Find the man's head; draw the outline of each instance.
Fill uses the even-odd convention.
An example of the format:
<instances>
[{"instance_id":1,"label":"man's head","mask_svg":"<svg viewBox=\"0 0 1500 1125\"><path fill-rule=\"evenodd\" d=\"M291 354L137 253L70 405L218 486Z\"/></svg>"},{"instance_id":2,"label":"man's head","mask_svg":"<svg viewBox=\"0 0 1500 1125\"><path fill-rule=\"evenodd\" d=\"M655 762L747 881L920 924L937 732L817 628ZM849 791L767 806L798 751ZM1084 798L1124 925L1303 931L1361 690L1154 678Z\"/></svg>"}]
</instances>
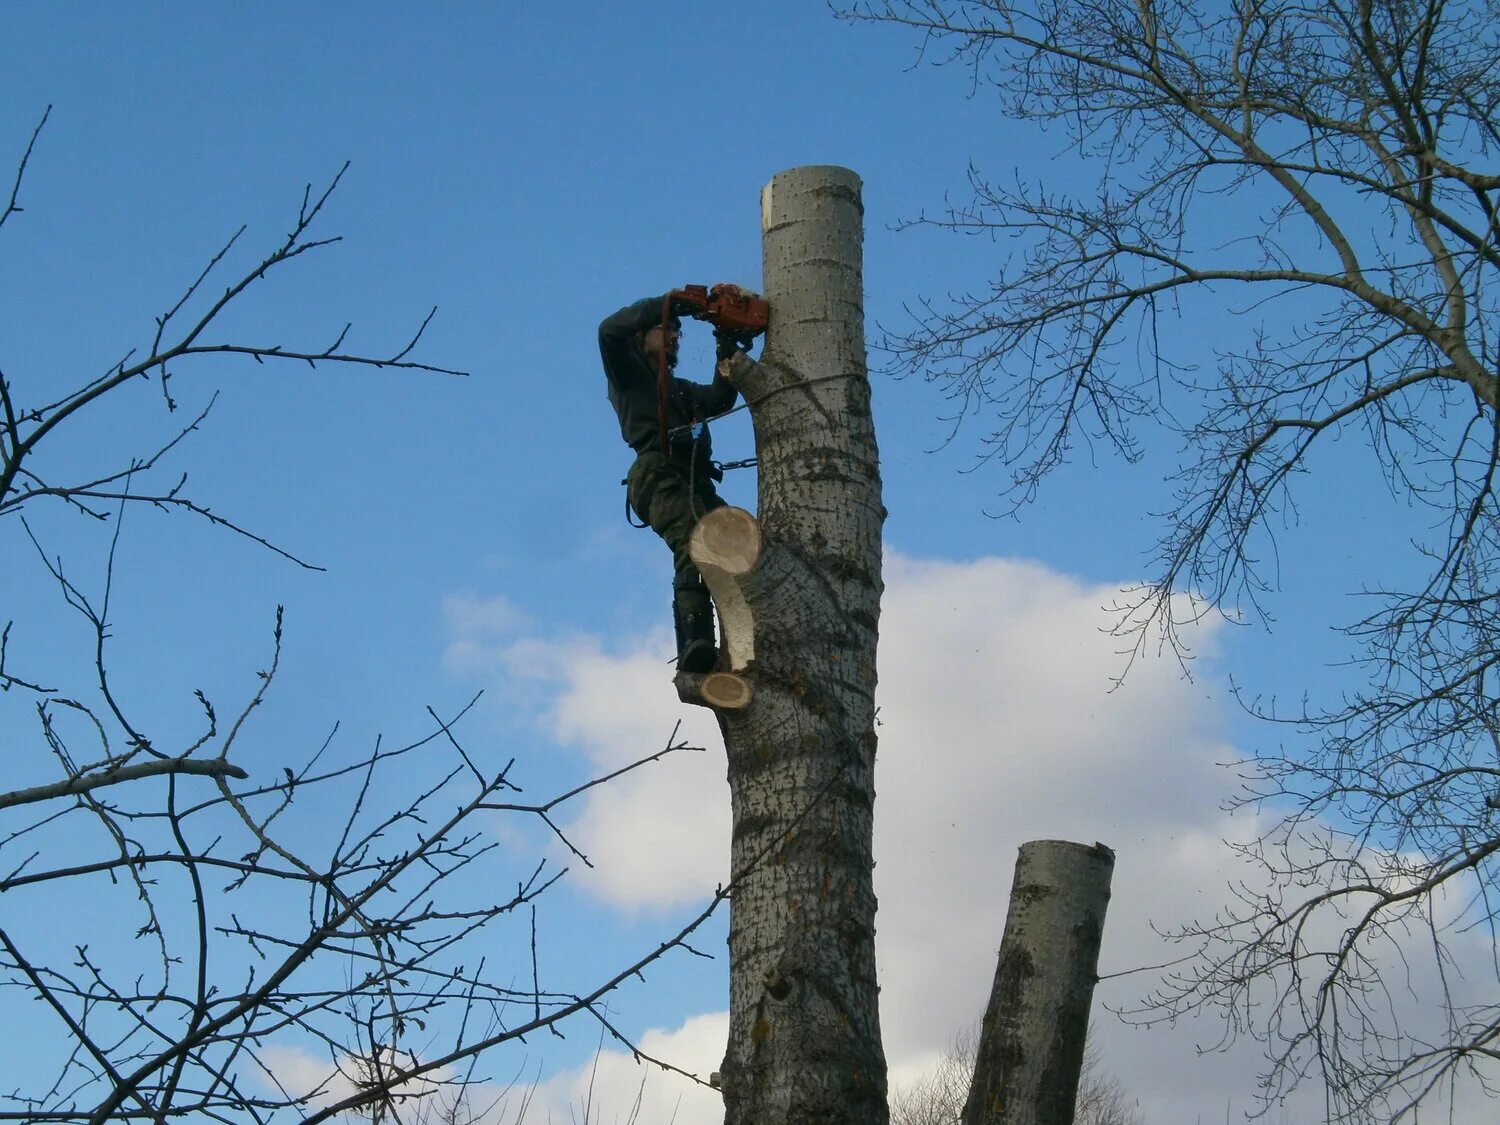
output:
<instances>
[{"instance_id":1,"label":"man's head","mask_svg":"<svg viewBox=\"0 0 1500 1125\"><path fill-rule=\"evenodd\" d=\"M678 345L680 333L680 320L672 315L664 325L658 324L649 329L641 336L641 347L653 367L660 365L663 348L666 353L666 362L669 367L675 367L678 354Z\"/></svg>"}]
</instances>

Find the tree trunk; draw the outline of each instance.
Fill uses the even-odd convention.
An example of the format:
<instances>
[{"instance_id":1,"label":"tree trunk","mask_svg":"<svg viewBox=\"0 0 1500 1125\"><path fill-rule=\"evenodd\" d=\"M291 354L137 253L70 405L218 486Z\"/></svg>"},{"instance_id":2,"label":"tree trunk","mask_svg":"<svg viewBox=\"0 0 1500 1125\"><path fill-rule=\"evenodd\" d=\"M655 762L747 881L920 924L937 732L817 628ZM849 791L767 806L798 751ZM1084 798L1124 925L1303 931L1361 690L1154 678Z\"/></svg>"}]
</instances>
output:
<instances>
[{"instance_id":1,"label":"tree trunk","mask_svg":"<svg viewBox=\"0 0 1500 1125\"><path fill-rule=\"evenodd\" d=\"M1008 915L991 994L983 1022L975 1071L961 1125L1072 1125L1114 856L1102 843L1091 846L1063 841L1035 841L1022 845L1016 865Z\"/></svg>"},{"instance_id":2,"label":"tree trunk","mask_svg":"<svg viewBox=\"0 0 1500 1125\"><path fill-rule=\"evenodd\" d=\"M765 292L773 312L761 362L739 356L724 365L750 404L759 461L759 521L735 509L713 513L700 524L695 551L724 614L725 652L748 691L740 709L720 709L733 805L730 1036L721 1075L728 1125L834 1123L880 1125L886 1121L886 1070L879 1030L875 961L872 838L875 670L883 510L863 341L860 180L845 168L807 166L778 174L762 193Z\"/></svg>"}]
</instances>

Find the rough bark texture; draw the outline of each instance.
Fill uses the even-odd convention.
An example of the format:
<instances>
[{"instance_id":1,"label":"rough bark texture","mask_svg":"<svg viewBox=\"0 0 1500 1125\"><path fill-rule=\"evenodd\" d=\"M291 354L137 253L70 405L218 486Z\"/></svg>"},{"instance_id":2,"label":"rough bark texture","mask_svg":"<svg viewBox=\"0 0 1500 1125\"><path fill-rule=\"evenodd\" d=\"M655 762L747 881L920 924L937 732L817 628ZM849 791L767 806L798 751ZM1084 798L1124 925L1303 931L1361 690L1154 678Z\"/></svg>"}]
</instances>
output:
<instances>
[{"instance_id":1,"label":"rough bark texture","mask_svg":"<svg viewBox=\"0 0 1500 1125\"><path fill-rule=\"evenodd\" d=\"M730 920L730 1036L721 1075L728 1125L840 1122L879 1125L887 1121L885 1064L879 1033L875 960L872 836L875 665L883 511L863 339L860 181L851 171L830 167L804 167L779 174L762 193L765 283L773 314L761 362L739 357L725 366L751 405L759 463L760 554L753 571L736 579L753 632L753 656L739 672L754 690L744 710L722 712L733 806L732 869L737 879Z\"/></svg>"},{"instance_id":2,"label":"rough bark texture","mask_svg":"<svg viewBox=\"0 0 1500 1125\"><path fill-rule=\"evenodd\" d=\"M1005 932L988 1006L983 1021L975 1072L962 1119L963 1125L1072 1125L1114 857L1111 850L1099 843L1092 846L1062 841L1033 841L1022 846L1017 861Z\"/></svg>"}]
</instances>

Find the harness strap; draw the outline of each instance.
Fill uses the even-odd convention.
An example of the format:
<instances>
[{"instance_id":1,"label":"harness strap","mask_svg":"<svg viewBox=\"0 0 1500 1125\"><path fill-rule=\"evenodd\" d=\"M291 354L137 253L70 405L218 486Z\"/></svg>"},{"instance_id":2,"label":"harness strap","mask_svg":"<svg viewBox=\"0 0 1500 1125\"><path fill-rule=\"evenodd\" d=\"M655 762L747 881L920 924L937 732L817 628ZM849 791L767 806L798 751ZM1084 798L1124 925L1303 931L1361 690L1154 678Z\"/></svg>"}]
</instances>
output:
<instances>
[{"instance_id":1,"label":"harness strap","mask_svg":"<svg viewBox=\"0 0 1500 1125\"><path fill-rule=\"evenodd\" d=\"M662 339L659 357L657 385L657 397L660 452L664 455L670 455L670 441L667 422L668 412L669 379L668 375L666 334L671 310L671 293L663 297L662 315L661 319Z\"/></svg>"},{"instance_id":2,"label":"harness strap","mask_svg":"<svg viewBox=\"0 0 1500 1125\"><path fill-rule=\"evenodd\" d=\"M635 523L635 514L630 506L628 487L625 496L625 497L625 511L627 522L631 527L639 529L644 529L650 526L649 522ZM623 479L620 484L628 486L628 481Z\"/></svg>"}]
</instances>

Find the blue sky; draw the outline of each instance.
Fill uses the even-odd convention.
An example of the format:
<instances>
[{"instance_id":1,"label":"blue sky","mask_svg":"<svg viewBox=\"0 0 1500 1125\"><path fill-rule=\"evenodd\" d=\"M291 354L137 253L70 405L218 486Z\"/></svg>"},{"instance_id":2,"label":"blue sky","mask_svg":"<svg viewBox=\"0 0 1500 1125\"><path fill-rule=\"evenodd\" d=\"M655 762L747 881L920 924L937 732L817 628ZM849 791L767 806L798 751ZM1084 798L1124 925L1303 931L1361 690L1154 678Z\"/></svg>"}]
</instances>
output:
<instances>
[{"instance_id":1,"label":"blue sky","mask_svg":"<svg viewBox=\"0 0 1500 1125\"><path fill-rule=\"evenodd\" d=\"M0 11L0 167L12 167L45 106L54 106L22 189L25 209L0 235L0 365L30 401L47 401L148 342L152 323L240 223L249 226L233 261L242 268L282 236L308 181L319 187L351 161L320 230L346 239L252 290L228 322L241 337L317 347L351 321L350 346L390 352L437 306L420 358L469 371L469 377L217 362L179 371L173 389L189 411L219 396L203 429L172 463L200 500L327 571L313 574L185 516L133 511L121 540L115 626L121 682L164 730L190 725L193 687L225 701L243 698L268 651L274 606L287 605L286 655L258 737L270 764L319 742L335 720L352 746L420 731L425 705L451 711L481 686L488 692L469 734L496 761L518 756L536 793L567 785L621 754L654 750L679 712L667 680L668 558L659 541L624 525L621 479L630 461L604 396L594 328L615 307L679 284L759 281L758 190L777 170L809 162L848 165L865 180L867 321L899 325L903 300L982 284L1000 249L986 241L891 229L961 189L968 162L1077 187L1063 139L1005 119L961 71L918 66L909 35L835 21L819 2L757 4L10 4ZM1285 541L1275 631L1221 626L1200 634L1206 659L1190 684L1166 661L1146 660L1139 689L1106 695L1116 659L1097 608L1143 573L1176 444L1154 435L1141 466L1078 457L1017 521L986 518L998 481L970 468L982 429L967 427L945 448L944 400L920 380L874 377L896 597L912 632L886 632L881 682L893 701L921 698L912 679L956 659L983 695L1016 707L957 715L964 702L890 704L911 726L890 733L894 776L939 823L962 790L924 789L959 745L994 747L962 785L995 786L997 809L1027 793L1028 814L959 829L961 854L985 874L984 909L901 901L902 883L880 892L896 947L905 918L950 909L976 926L959 976L933 986L943 1005L903 1001L891 1061L911 1074L981 1009L1015 846L1031 836L1076 833L1150 856L1176 856L1204 878L1189 899L1211 908L1224 777L1211 767L1267 733L1244 722L1225 695L1227 678L1287 696L1330 682L1341 647L1326 626L1353 613L1342 595L1383 573L1391 505L1373 481L1331 458ZM657 936L713 890L712 866L652 875L650 852L557 895L544 916L558 957L585 975ZM1187 1028L1166 1049L1117 1037L1106 1062L1161 1120L1217 1120L1250 1107L1253 1054L1198 1063ZM0 543L14 653L44 682L77 682L83 635L52 592L30 546L11 528ZM652 819L685 826L657 852L728 853L719 822L673 807L672 787L714 803L723 768L711 752L579 820L607 851ZM157 389L142 382L55 440L56 467L111 464L174 432ZM723 960L671 965L621 1001L636 1030L668 1037L723 1008ZM107 539L71 513L38 511L32 526L76 574L99 581ZM1086 752L1110 729L1121 760L1114 793L1079 799ZM1048 711L1016 697L1017 655L1055 673ZM583 1028L535 1064L559 1083L595 1042ZM743 413L715 429L720 457L753 455ZM1149 961L1144 915L1128 941L1104 956L1116 968ZM711 342L690 328L679 372L706 376ZM917 634L928 618L992 625L974 636ZM30 705L0 696L0 729L19 738ZM741 473L724 494L753 508L753 480ZM1038 745L1081 772L1047 775ZM920 743L931 764L904 771Z\"/></svg>"}]
</instances>

